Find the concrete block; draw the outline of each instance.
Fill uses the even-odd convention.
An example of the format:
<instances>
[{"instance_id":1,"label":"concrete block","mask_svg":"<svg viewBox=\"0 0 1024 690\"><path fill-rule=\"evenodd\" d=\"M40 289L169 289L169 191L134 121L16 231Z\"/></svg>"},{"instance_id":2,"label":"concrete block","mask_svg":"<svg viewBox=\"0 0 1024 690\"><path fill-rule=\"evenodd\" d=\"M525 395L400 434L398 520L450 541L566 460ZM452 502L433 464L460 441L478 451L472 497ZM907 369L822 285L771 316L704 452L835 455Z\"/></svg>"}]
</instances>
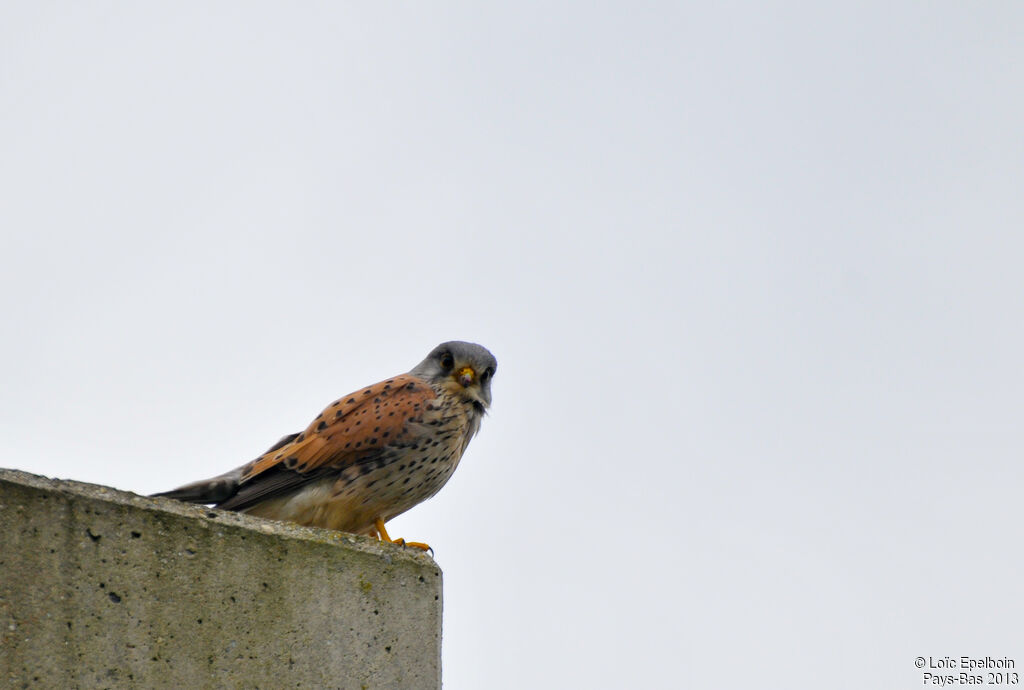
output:
<instances>
[{"instance_id":1,"label":"concrete block","mask_svg":"<svg viewBox=\"0 0 1024 690\"><path fill-rule=\"evenodd\" d=\"M12 688L440 688L442 572L428 555L353 535L289 525L162 499L151 499L100 486L51 479L0 468L0 686Z\"/></svg>"}]
</instances>

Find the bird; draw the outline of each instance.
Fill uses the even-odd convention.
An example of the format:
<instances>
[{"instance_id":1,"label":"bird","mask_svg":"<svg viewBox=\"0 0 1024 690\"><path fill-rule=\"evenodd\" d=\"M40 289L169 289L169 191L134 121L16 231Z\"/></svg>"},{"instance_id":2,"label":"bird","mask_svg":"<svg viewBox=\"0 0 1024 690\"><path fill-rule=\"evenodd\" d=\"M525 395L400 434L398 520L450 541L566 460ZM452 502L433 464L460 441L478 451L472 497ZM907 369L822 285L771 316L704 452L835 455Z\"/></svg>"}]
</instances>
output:
<instances>
[{"instance_id":1,"label":"bird","mask_svg":"<svg viewBox=\"0 0 1024 690\"><path fill-rule=\"evenodd\" d=\"M496 359L483 345L453 340L438 345L410 371L362 388L329 404L303 431L286 435L253 461L215 477L152 495L203 504L265 518L374 537L382 541L427 550L428 544L390 538L385 523L436 494L453 474L491 404L491 383L497 367Z\"/></svg>"}]
</instances>

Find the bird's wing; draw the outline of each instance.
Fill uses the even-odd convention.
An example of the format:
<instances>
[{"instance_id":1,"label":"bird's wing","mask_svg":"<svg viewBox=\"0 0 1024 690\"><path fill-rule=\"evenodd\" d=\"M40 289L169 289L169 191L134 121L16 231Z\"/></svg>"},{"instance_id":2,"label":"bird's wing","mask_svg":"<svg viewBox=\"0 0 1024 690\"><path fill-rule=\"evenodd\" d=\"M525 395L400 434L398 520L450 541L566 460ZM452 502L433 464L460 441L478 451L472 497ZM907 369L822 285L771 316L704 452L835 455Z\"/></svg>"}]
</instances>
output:
<instances>
[{"instance_id":1,"label":"bird's wing","mask_svg":"<svg viewBox=\"0 0 1024 690\"><path fill-rule=\"evenodd\" d=\"M400 375L339 399L330 405L303 431L284 443L277 444L261 456L240 469L237 492L216 506L225 509L242 510L268 498L288 493L306 482L338 472L346 467L377 458L382 455L386 446L411 440L419 435L413 424L436 396L430 386L423 380L411 375Z\"/></svg>"}]
</instances>

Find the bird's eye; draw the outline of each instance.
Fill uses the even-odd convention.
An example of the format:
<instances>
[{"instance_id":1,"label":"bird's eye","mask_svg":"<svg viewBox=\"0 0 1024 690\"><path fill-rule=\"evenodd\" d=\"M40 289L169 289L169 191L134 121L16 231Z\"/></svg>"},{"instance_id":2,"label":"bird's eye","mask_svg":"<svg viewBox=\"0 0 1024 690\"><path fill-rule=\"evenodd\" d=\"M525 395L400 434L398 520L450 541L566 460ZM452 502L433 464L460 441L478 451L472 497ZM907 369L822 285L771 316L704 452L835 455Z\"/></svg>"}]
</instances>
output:
<instances>
[{"instance_id":1,"label":"bird's eye","mask_svg":"<svg viewBox=\"0 0 1024 690\"><path fill-rule=\"evenodd\" d=\"M493 374L493 368L488 367L481 376L480 381L485 382L490 379Z\"/></svg>"},{"instance_id":2,"label":"bird's eye","mask_svg":"<svg viewBox=\"0 0 1024 690\"><path fill-rule=\"evenodd\" d=\"M446 352L441 355L440 360L440 365L444 370L448 370L452 369L454 365L454 361L453 357L450 352Z\"/></svg>"}]
</instances>

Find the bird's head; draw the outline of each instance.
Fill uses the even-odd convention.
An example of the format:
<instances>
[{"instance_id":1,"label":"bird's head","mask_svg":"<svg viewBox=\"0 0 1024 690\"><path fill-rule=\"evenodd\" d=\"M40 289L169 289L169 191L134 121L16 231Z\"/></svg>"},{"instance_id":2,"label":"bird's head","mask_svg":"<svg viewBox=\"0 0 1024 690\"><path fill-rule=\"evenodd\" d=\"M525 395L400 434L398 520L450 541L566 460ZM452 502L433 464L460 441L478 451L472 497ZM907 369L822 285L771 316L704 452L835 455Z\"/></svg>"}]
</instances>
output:
<instances>
[{"instance_id":1,"label":"bird's head","mask_svg":"<svg viewBox=\"0 0 1024 690\"><path fill-rule=\"evenodd\" d=\"M491 382L497 366L495 357L485 348L476 344L459 341L450 341L437 346L424 360L408 373L446 389L451 393L474 404L478 411L482 412L491 405Z\"/></svg>"}]
</instances>

